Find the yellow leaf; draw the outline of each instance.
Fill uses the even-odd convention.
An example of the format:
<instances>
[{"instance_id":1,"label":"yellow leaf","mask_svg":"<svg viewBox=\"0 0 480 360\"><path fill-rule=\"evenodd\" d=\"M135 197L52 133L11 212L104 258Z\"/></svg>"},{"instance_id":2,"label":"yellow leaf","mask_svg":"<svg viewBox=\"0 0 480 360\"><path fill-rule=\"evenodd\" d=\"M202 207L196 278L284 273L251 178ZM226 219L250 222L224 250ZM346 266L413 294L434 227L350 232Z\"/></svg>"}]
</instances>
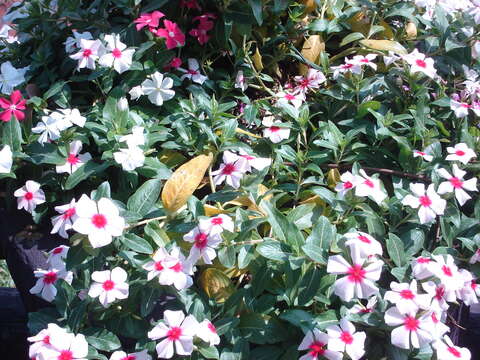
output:
<instances>
[{"instance_id":1,"label":"yellow leaf","mask_svg":"<svg viewBox=\"0 0 480 360\"><path fill-rule=\"evenodd\" d=\"M326 207L326 203L317 195L314 195L300 202L300 204L314 204L322 207Z\"/></svg>"},{"instance_id":2,"label":"yellow leaf","mask_svg":"<svg viewBox=\"0 0 480 360\"><path fill-rule=\"evenodd\" d=\"M164 164L169 167L169 168L174 167L186 161L187 160L184 155L179 152L167 149L164 149L159 155L159 160Z\"/></svg>"},{"instance_id":3,"label":"yellow leaf","mask_svg":"<svg viewBox=\"0 0 480 360\"><path fill-rule=\"evenodd\" d=\"M387 40L376 40L364 39L366 40L361 40L360 43L364 46L375 50L386 51L393 51L393 52L398 54L403 55L407 54L407 50L399 43L395 41Z\"/></svg>"},{"instance_id":4,"label":"yellow leaf","mask_svg":"<svg viewBox=\"0 0 480 360\"><path fill-rule=\"evenodd\" d=\"M347 23L351 26L352 32L358 32L362 33L365 37L367 37L370 29L370 20L368 16L363 11L359 11L361 12L358 12L353 16L349 19L348 18Z\"/></svg>"},{"instance_id":5,"label":"yellow leaf","mask_svg":"<svg viewBox=\"0 0 480 360\"><path fill-rule=\"evenodd\" d=\"M388 23L387 24L384 20L380 20L379 25L383 26L385 30L380 33L384 37L391 40L394 39L394 34L391 27L390 27Z\"/></svg>"},{"instance_id":6,"label":"yellow leaf","mask_svg":"<svg viewBox=\"0 0 480 360\"><path fill-rule=\"evenodd\" d=\"M305 13L308 13L313 12L316 8L316 4L315 0L302 0L301 2L305 7Z\"/></svg>"},{"instance_id":7,"label":"yellow leaf","mask_svg":"<svg viewBox=\"0 0 480 360\"><path fill-rule=\"evenodd\" d=\"M258 45L254 54L252 57L255 68L258 72L262 71L264 67L263 64L262 60L262 56L260 55Z\"/></svg>"},{"instance_id":8,"label":"yellow leaf","mask_svg":"<svg viewBox=\"0 0 480 360\"><path fill-rule=\"evenodd\" d=\"M320 35L311 35L304 43L301 52L304 58L308 60L313 63L317 63L317 61L321 53L321 52L325 51L325 43ZM304 64L299 64L299 73L304 76L307 72L309 67Z\"/></svg>"},{"instance_id":9,"label":"yellow leaf","mask_svg":"<svg viewBox=\"0 0 480 360\"><path fill-rule=\"evenodd\" d=\"M341 176L338 169L334 168L329 170L327 176L327 183L330 188L335 188L336 184L341 181L340 176Z\"/></svg>"},{"instance_id":10,"label":"yellow leaf","mask_svg":"<svg viewBox=\"0 0 480 360\"><path fill-rule=\"evenodd\" d=\"M406 31L407 39L415 39L417 36L417 29L416 25L412 22L408 22L410 23L407 23L405 30Z\"/></svg>"},{"instance_id":11,"label":"yellow leaf","mask_svg":"<svg viewBox=\"0 0 480 360\"><path fill-rule=\"evenodd\" d=\"M251 136L252 137L257 138L259 139L263 137L260 136L247 131L240 128L236 128L235 132L245 135Z\"/></svg>"},{"instance_id":12,"label":"yellow leaf","mask_svg":"<svg viewBox=\"0 0 480 360\"><path fill-rule=\"evenodd\" d=\"M227 213L227 211L219 209L213 206L206 204L204 206L204 211L206 216L215 216L215 215Z\"/></svg>"},{"instance_id":13,"label":"yellow leaf","mask_svg":"<svg viewBox=\"0 0 480 360\"><path fill-rule=\"evenodd\" d=\"M217 269L213 268L206 268L202 273L199 278L200 285L205 292L209 298L213 298L216 302L221 303L225 302L233 293L235 289L230 279L221 271Z\"/></svg>"},{"instance_id":14,"label":"yellow leaf","mask_svg":"<svg viewBox=\"0 0 480 360\"><path fill-rule=\"evenodd\" d=\"M185 204L189 198L197 188L201 182L206 172L212 161L213 157L211 153L208 155L201 155L194 158L179 167L166 182L162 191L161 197L165 210L171 212L175 212Z\"/></svg>"}]
</instances>

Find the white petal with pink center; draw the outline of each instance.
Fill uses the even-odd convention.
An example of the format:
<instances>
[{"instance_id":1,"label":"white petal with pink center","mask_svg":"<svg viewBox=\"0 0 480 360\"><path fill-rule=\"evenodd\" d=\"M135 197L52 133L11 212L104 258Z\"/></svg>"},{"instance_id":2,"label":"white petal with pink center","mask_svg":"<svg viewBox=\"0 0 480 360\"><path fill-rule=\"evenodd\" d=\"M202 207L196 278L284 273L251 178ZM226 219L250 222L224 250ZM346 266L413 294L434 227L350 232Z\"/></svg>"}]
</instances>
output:
<instances>
[{"instance_id":1,"label":"white petal with pink center","mask_svg":"<svg viewBox=\"0 0 480 360\"><path fill-rule=\"evenodd\" d=\"M274 121L269 117L265 117L262 121L262 125L266 127L263 131L263 137L267 138L273 143L279 143L284 140L288 139L290 136L290 128L282 126L285 125L278 120Z\"/></svg>"},{"instance_id":2,"label":"white petal with pink center","mask_svg":"<svg viewBox=\"0 0 480 360\"><path fill-rule=\"evenodd\" d=\"M434 60L431 58L426 58L425 54L421 53L415 48L412 53L403 56L403 58L410 66L410 73L416 73L420 72L433 79L436 77L436 70L434 66Z\"/></svg>"},{"instance_id":3,"label":"white petal with pink center","mask_svg":"<svg viewBox=\"0 0 480 360\"><path fill-rule=\"evenodd\" d=\"M429 315L428 313L418 317L416 313L404 314L400 313L397 307L392 307L385 312L385 322L387 325L397 327L391 331L391 340L392 344L402 349L419 348L429 343L433 340L432 333L432 329L433 325L429 319Z\"/></svg>"},{"instance_id":4,"label":"white petal with pink center","mask_svg":"<svg viewBox=\"0 0 480 360\"><path fill-rule=\"evenodd\" d=\"M73 273L70 271L66 271L64 268L60 269L50 268L52 269L44 270L41 269L34 271L34 276L38 279L35 285L28 291L32 294L36 294L45 300L51 302L55 299L57 292L55 285L58 279L62 279L71 284L73 277Z\"/></svg>"},{"instance_id":5,"label":"white petal with pink center","mask_svg":"<svg viewBox=\"0 0 480 360\"><path fill-rule=\"evenodd\" d=\"M129 285L127 282L127 272L119 267L117 267L111 270L99 271L94 271L91 276L93 281L89 288L88 295L93 298L99 298L100 303L107 308L110 304L118 299L121 300L128 298L129 290Z\"/></svg>"},{"instance_id":6,"label":"white petal with pink center","mask_svg":"<svg viewBox=\"0 0 480 360\"><path fill-rule=\"evenodd\" d=\"M40 356L44 352L52 349L52 346L50 342L50 339L53 333L56 336L64 336L68 332L57 325L53 323L49 323L47 328L42 330L34 336L27 338L28 341L32 343L29 348L29 358L33 359Z\"/></svg>"},{"instance_id":7,"label":"white petal with pink center","mask_svg":"<svg viewBox=\"0 0 480 360\"><path fill-rule=\"evenodd\" d=\"M240 182L243 177L249 166L246 159L242 158L235 154L229 151L224 151L223 156L223 162L218 170L212 172L213 180L215 185L219 185L225 181L229 185L236 189L240 187Z\"/></svg>"},{"instance_id":8,"label":"white petal with pink center","mask_svg":"<svg viewBox=\"0 0 480 360\"><path fill-rule=\"evenodd\" d=\"M382 268L384 263L379 260L367 261L367 258L360 256L360 252L355 246L350 248L352 260L352 264L348 263L341 255L336 255L329 257L327 265L327 272L329 273L346 276L336 280L334 284L334 293L340 297L344 301L349 302L354 298L365 299L378 293L378 287L373 283L380 278Z\"/></svg>"},{"instance_id":9,"label":"white petal with pink center","mask_svg":"<svg viewBox=\"0 0 480 360\"><path fill-rule=\"evenodd\" d=\"M453 257L450 254L442 256L443 255L434 255L433 258L435 260L432 264L432 271L436 277L440 280L441 284L445 286L447 292L454 291L459 289L463 286L464 282L463 277L458 268Z\"/></svg>"},{"instance_id":10,"label":"white petal with pink center","mask_svg":"<svg viewBox=\"0 0 480 360\"><path fill-rule=\"evenodd\" d=\"M422 288L431 296L432 301L430 306L431 310L441 313L448 310L449 306L448 302L452 302L456 300L456 296L455 291L451 291L447 290L443 284L437 284L433 281L429 281L422 284Z\"/></svg>"},{"instance_id":11,"label":"white petal with pink center","mask_svg":"<svg viewBox=\"0 0 480 360\"><path fill-rule=\"evenodd\" d=\"M147 350L143 350L143 351L127 354L126 352L122 351L117 351L113 352L109 360L150 360L152 359L150 355L148 354Z\"/></svg>"},{"instance_id":12,"label":"white petal with pink center","mask_svg":"<svg viewBox=\"0 0 480 360\"><path fill-rule=\"evenodd\" d=\"M53 328L50 332L50 338L51 348L39 354L39 360L65 360L85 360L88 354L88 344L83 334L74 335L74 334L65 332L65 330L60 328Z\"/></svg>"},{"instance_id":13,"label":"white petal with pink center","mask_svg":"<svg viewBox=\"0 0 480 360\"><path fill-rule=\"evenodd\" d=\"M412 272L414 277L419 280L423 280L430 277L434 275L431 268L432 260L431 258L423 256L420 256L412 261L411 265L412 267Z\"/></svg>"},{"instance_id":14,"label":"white petal with pink center","mask_svg":"<svg viewBox=\"0 0 480 360\"><path fill-rule=\"evenodd\" d=\"M71 203L55 207L55 210L61 215L55 216L51 220L53 226L51 234L59 233L58 234L67 240L69 236L67 232L68 230L72 229L74 221L78 218L75 207L76 203L75 199L71 199Z\"/></svg>"},{"instance_id":15,"label":"white petal with pink center","mask_svg":"<svg viewBox=\"0 0 480 360\"><path fill-rule=\"evenodd\" d=\"M205 342L209 344L209 346L214 346L219 344L220 342L220 338L217 333L217 331L214 325L207 319L205 319L199 324L196 336L203 340Z\"/></svg>"},{"instance_id":16,"label":"white petal with pink center","mask_svg":"<svg viewBox=\"0 0 480 360\"><path fill-rule=\"evenodd\" d=\"M355 188L356 185L362 181L361 177L354 175L351 172L347 171L346 172L342 174L340 178L341 182L337 183L335 189L339 194L340 197L344 197L347 192Z\"/></svg>"},{"instance_id":17,"label":"white petal with pink center","mask_svg":"<svg viewBox=\"0 0 480 360\"><path fill-rule=\"evenodd\" d=\"M227 215L223 214L220 214L210 218L203 218L199 220L199 227L206 230L210 234L219 234L226 230L232 233L234 232L234 224L231 218Z\"/></svg>"},{"instance_id":18,"label":"white petal with pink center","mask_svg":"<svg viewBox=\"0 0 480 360\"><path fill-rule=\"evenodd\" d=\"M131 134L125 135L121 137L120 136L119 142L126 142L128 147L137 147L141 145L145 145L145 140L144 127L140 126L134 126L131 131Z\"/></svg>"},{"instance_id":19,"label":"white petal with pink center","mask_svg":"<svg viewBox=\"0 0 480 360\"><path fill-rule=\"evenodd\" d=\"M471 360L471 355L470 351L466 348L459 347L454 345L451 339L446 335L445 335L442 340L436 341L433 345L436 351L437 359L440 360Z\"/></svg>"},{"instance_id":20,"label":"white petal with pink center","mask_svg":"<svg viewBox=\"0 0 480 360\"><path fill-rule=\"evenodd\" d=\"M351 232L343 235L347 240L344 245L351 247L352 246L356 246L360 252L360 256L367 257L371 255L382 255L383 253L382 247L380 243L370 235L366 233L362 232Z\"/></svg>"},{"instance_id":21,"label":"white petal with pink center","mask_svg":"<svg viewBox=\"0 0 480 360\"><path fill-rule=\"evenodd\" d=\"M410 183L410 189L414 195L408 195L403 198L402 204L414 208L419 208L418 214L421 224L430 223L435 219L437 215L443 215L446 205L446 201L439 196L435 191L433 183L429 185L426 191L424 183Z\"/></svg>"},{"instance_id":22,"label":"white petal with pink center","mask_svg":"<svg viewBox=\"0 0 480 360\"><path fill-rule=\"evenodd\" d=\"M56 166L56 173L66 173L71 174L74 172L92 158L90 153L79 154L82 148L82 144L80 140L76 140L70 143L68 156L67 156L65 164Z\"/></svg>"},{"instance_id":23,"label":"white petal with pink center","mask_svg":"<svg viewBox=\"0 0 480 360\"><path fill-rule=\"evenodd\" d=\"M23 187L18 189L14 192L14 196L17 197L17 209L24 209L29 212L32 213L37 205L45 203L45 196L44 192L40 188L40 184L32 180L28 180Z\"/></svg>"},{"instance_id":24,"label":"white petal with pink center","mask_svg":"<svg viewBox=\"0 0 480 360\"><path fill-rule=\"evenodd\" d=\"M478 297L476 292L477 284L476 285L473 275L469 271L464 269L459 270L460 275L464 282L463 286L455 291L457 299L462 300L465 305L470 306L479 302Z\"/></svg>"},{"instance_id":25,"label":"white petal with pink center","mask_svg":"<svg viewBox=\"0 0 480 360\"><path fill-rule=\"evenodd\" d=\"M377 55L378 54L368 54L365 56L361 55L357 55L353 57L352 62L357 64L361 66L368 66L374 70L376 71L377 69L377 65L372 61L376 59Z\"/></svg>"},{"instance_id":26,"label":"white petal with pink center","mask_svg":"<svg viewBox=\"0 0 480 360\"><path fill-rule=\"evenodd\" d=\"M328 349L331 350L341 352L346 352L352 360L358 360L365 354L364 344L367 335L363 332L357 332L353 324L344 318L340 320L340 326L334 325L327 327L327 331L329 339L328 342Z\"/></svg>"},{"instance_id":27,"label":"white petal with pink center","mask_svg":"<svg viewBox=\"0 0 480 360\"><path fill-rule=\"evenodd\" d=\"M240 149L239 152L239 157L243 158L247 161L248 167L246 171L251 171L251 168L253 168L260 171L271 165L272 160L269 158L262 158L256 157L247 153L244 149Z\"/></svg>"},{"instance_id":28,"label":"white petal with pink center","mask_svg":"<svg viewBox=\"0 0 480 360\"><path fill-rule=\"evenodd\" d=\"M413 157L422 157L425 161L430 162L433 160L433 156L428 154L427 152L418 150L413 150Z\"/></svg>"},{"instance_id":29,"label":"white petal with pink center","mask_svg":"<svg viewBox=\"0 0 480 360\"><path fill-rule=\"evenodd\" d=\"M76 213L78 217L73 224L73 229L79 233L87 235L92 247L97 248L110 244L113 236L121 236L125 227L125 222L123 218L119 216L119 211L116 205L108 198L102 198L97 202L92 200L84 193L76 205Z\"/></svg>"},{"instance_id":30,"label":"white petal with pink center","mask_svg":"<svg viewBox=\"0 0 480 360\"><path fill-rule=\"evenodd\" d=\"M305 95L307 91L311 89L318 89L322 83L326 82L326 77L320 70L309 68L307 74L304 76L295 76L294 79L297 84L296 91L299 91Z\"/></svg>"},{"instance_id":31,"label":"white petal with pink center","mask_svg":"<svg viewBox=\"0 0 480 360\"><path fill-rule=\"evenodd\" d=\"M391 291L387 291L384 296L384 300L388 301L395 305L401 314L415 313L421 309L425 310L429 308L431 300L431 296L428 294L418 294L417 284L416 280L412 280L410 284L404 283L390 282Z\"/></svg>"},{"instance_id":32,"label":"white petal with pink center","mask_svg":"<svg viewBox=\"0 0 480 360\"><path fill-rule=\"evenodd\" d=\"M201 74L200 70L200 66L197 60L193 58L189 58L187 61L188 63L188 69L185 69L180 67L177 69L185 74L180 77L180 78L183 82L184 79L189 79L192 81L201 85L209 78L206 76Z\"/></svg>"},{"instance_id":33,"label":"white petal with pink center","mask_svg":"<svg viewBox=\"0 0 480 360\"><path fill-rule=\"evenodd\" d=\"M471 159L476 157L476 156L475 152L471 149L464 143L461 143L457 144L453 147L447 147L447 152L450 154L446 156L445 160L450 161L459 161L464 164L467 164Z\"/></svg>"},{"instance_id":34,"label":"white petal with pink center","mask_svg":"<svg viewBox=\"0 0 480 360\"><path fill-rule=\"evenodd\" d=\"M462 207L471 197L465 190L470 191L477 191L477 180L475 177L468 180L464 180L463 177L465 176L466 172L462 170L454 163L452 167L453 171L453 176L447 170L442 168L437 170L438 174L443 178L449 180L444 182L440 183L438 190L438 194L444 194L454 192L457 200Z\"/></svg>"},{"instance_id":35,"label":"white petal with pink center","mask_svg":"<svg viewBox=\"0 0 480 360\"><path fill-rule=\"evenodd\" d=\"M65 245L61 245L57 247L48 252L47 263L49 266L55 268L60 269L64 269L65 267L65 260L68 254L70 247Z\"/></svg>"},{"instance_id":36,"label":"white petal with pink center","mask_svg":"<svg viewBox=\"0 0 480 360\"><path fill-rule=\"evenodd\" d=\"M450 99L450 109L454 111L456 117L458 118L462 118L468 116L469 111L468 110L472 108L472 105L468 104L464 102L457 101L453 99Z\"/></svg>"},{"instance_id":37,"label":"white petal with pink center","mask_svg":"<svg viewBox=\"0 0 480 360\"><path fill-rule=\"evenodd\" d=\"M156 348L158 358L165 359L169 359L173 357L174 353L181 355L190 355L193 351L193 338L198 332L198 321L191 315L185 316L182 311L176 311L166 310L164 313L164 321L156 325L152 330L148 332L148 338L155 340L164 339L156 345Z\"/></svg>"},{"instance_id":38,"label":"white petal with pink center","mask_svg":"<svg viewBox=\"0 0 480 360\"><path fill-rule=\"evenodd\" d=\"M372 296L368 301L366 305L360 304L355 304L349 311L348 309L348 313L355 314L363 315L364 314L369 314L373 312L376 306L378 301L377 296Z\"/></svg>"},{"instance_id":39,"label":"white petal with pink center","mask_svg":"<svg viewBox=\"0 0 480 360\"><path fill-rule=\"evenodd\" d=\"M298 109L302 104L305 100L305 97L303 93L282 92L280 92L274 95L278 98L277 102L280 104L286 104L291 103L294 107Z\"/></svg>"},{"instance_id":40,"label":"white petal with pink center","mask_svg":"<svg viewBox=\"0 0 480 360\"><path fill-rule=\"evenodd\" d=\"M432 322L431 323L431 328L430 326L432 337L435 341L436 340L440 338L446 333L450 331L450 328L444 323L446 320L446 312L443 312L436 310L429 312L429 316L428 321Z\"/></svg>"},{"instance_id":41,"label":"white petal with pink center","mask_svg":"<svg viewBox=\"0 0 480 360\"><path fill-rule=\"evenodd\" d=\"M355 196L367 196L371 198L379 205L388 195L382 190L381 183L379 179L368 176L362 168L359 172L359 176L357 176L357 182L355 188Z\"/></svg>"},{"instance_id":42,"label":"white petal with pink center","mask_svg":"<svg viewBox=\"0 0 480 360\"><path fill-rule=\"evenodd\" d=\"M328 335L324 333L317 329L312 330L307 332L304 338L298 348L299 351L303 351L307 350L309 352L298 359L301 360L319 360L323 358L330 360L340 360L343 358L343 354L340 352L327 349L327 346L329 339Z\"/></svg>"},{"instance_id":43,"label":"white petal with pink center","mask_svg":"<svg viewBox=\"0 0 480 360\"><path fill-rule=\"evenodd\" d=\"M351 59L345 58L345 60L344 64L337 66L333 66L332 65L331 70L333 70L333 79L337 79L338 76L345 73L350 72L358 75L362 73L362 67L356 62L355 62Z\"/></svg>"},{"instance_id":44,"label":"white petal with pink center","mask_svg":"<svg viewBox=\"0 0 480 360\"><path fill-rule=\"evenodd\" d=\"M212 261L216 256L215 248L223 241L221 237L218 233L214 234L209 233L209 228L205 226L199 225L190 231L189 233L185 234L183 238L185 241L193 243L193 246L191 247L189 256L187 260L189 262L193 265L200 259L204 259L203 260L205 264L212 264Z\"/></svg>"},{"instance_id":45,"label":"white petal with pink center","mask_svg":"<svg viewBox=\"0 0 480 360\"><path fill-rule=\"evenodd\" d=\"M80 46L79 50L76 54L70 55L70 58L78 61L77 70L84 68L95 69L95 62L104 51L103 44L98 40L94 40L80 39Z\"/></svg>"},{"instance_id":46,"label":"white petal with pink center","mask_svg":"<svg viewBox=\"0 0 480 360\"><path fill-rule=\"evenodd\" d=\"M135 52L135 49L127 49L127 47L120 39L120 35L116 34L109 35L105 35L104 39L107 44L105 48L107 52L99 58L99 64L106 67L112 67L120 74L130 69L132 62L132 58Z\"/></svg>"}]
</instances>

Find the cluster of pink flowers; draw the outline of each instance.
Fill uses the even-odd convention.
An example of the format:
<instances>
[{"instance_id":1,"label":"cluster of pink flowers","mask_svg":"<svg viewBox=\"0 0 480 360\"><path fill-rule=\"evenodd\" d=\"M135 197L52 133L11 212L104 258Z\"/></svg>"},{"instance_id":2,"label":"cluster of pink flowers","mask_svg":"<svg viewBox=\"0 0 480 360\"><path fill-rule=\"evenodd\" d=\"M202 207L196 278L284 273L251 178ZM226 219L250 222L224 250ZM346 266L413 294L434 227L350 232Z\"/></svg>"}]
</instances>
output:
<instances>
[{"instance_id":1,"label":"cluster of pink flowers","mask_svg":"<svg viewBox=\"0 0 480 360\"><path fill-rule=\"evenodd\" d=\"M193 22L198 21L197 27L190 30L189 34L192 36L197 38L198 42L202 45L206 44L210 37L207 32L213 28L214 22L210 20L216 18L215 14L207 13L193 18Z\"/></svg>"},{"instance_id":2,"label":"cluster of pink flowers","mask_svg":"<svg viewBox=\"0 0 480 360\"><path fill-rule=\"evenodd\" d=\"M159 27L159 20L165 16L162 12L158 11L154 11L151 13L144 13L138 18L134 20L136 27L137 31L139 31L145 27L147 27L149 31L157 37L164 38L167 49L172 49L181 46L185 46L185 35L177 24L169 20L165 19L163 21L163 28Z\"/></svg>"}]
</instances>

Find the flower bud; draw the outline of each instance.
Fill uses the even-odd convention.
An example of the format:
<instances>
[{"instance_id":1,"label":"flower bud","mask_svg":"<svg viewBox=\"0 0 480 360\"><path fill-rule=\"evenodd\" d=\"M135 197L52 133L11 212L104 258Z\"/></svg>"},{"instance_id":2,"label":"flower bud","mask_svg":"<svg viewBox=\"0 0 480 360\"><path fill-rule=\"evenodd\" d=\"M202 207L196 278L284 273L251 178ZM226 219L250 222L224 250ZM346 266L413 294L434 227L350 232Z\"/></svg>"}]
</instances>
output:
<instances>
[{"instance_id":1,"label":"flower bud","mask_svg":"<svg viewBox=\"0 0 480 360\"><path fill-rule=\"evenodd\" d=\"M117 103L117 109L120 111L127 111L129 107L128 102L128 100L124 97L123 97L119 99Z\"/></svg>"}]
</instances>

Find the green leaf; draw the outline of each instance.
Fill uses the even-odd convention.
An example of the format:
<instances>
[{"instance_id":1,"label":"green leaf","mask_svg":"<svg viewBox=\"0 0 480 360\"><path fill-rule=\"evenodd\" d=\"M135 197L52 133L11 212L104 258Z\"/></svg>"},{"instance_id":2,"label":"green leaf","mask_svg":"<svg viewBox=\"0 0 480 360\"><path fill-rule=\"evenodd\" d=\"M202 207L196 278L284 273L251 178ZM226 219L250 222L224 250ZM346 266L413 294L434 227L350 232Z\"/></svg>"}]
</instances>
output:
<instances>
[{"instance_id":1,"label":"green leaf","mask_svg":"<svg viewBox=\"0 0 480 360\"><path fill-rule=\"evenodd\" d=\"M130 233L125 235L121 237L121 241L125 246L134 251L140 253L148 254L152 254L153 253L153 249L149 243L144 239L134 234Z\"/></svg>"},{"instance_id":2,"label":"green leaf","mask_svg":"<svg viewBox=\"0 0 480 360\"><path fill-rule=\"evenodd\" d=\"M12 118L11 120L3 124L2 141L3 145L9 145L12 151L21 151L22 136L22 132L20 124L17 120Z\"/></svg>"},{"instance_id":3,"label":"green leaf","mask_svg":"<svg viewBox=\"0 0 480 360\"><path fill-rule=\"evenodd\" d=\"M45 92L44 97L43 95L44 100L46 100L60 92L63 88L67 82L68 81L61 81L54 83L50 88L50 89Z\"/></svg>"},{"instance_id":4,"label":"green leaf","mask_svg":"<svg viewBox=\"0 0 480 360\"><path fill-rule=\"evenodd\" d=\"M121 345L120 341L116 335L109 331L105 329L95 328L87 328L82 332L86 337L87 342L92 346L98 350L103 351L112 351L118 349Z\"/></svg>"},{"instance_id":5,"label":"green leaf","mask_svg":"<svg viewBox=\"0 0 480 360\"><path fill-rule=\"evenodd\" d=\"M110 185L108 181L105 181L99 186L97 190L93 191L92 191L91 199L97 201L104 197L106 198L110 198L111 196L111 192Z\"/></svg>"},{"instance_id":6,"label":"green leaf","mask_svg":"<svg viewBox=\"0 0 480 360\"><path fill-rule=\"evenodd\" d=\"M199 347L198 349L202 356L208 359L219 359L219 353L216 347L212 346L210 347Z\"/></svg>"},{"instance_id":7,"label":"green leaf","mask_svg":"<svg viewBox=\"0 0 480 360\"><path fill-rule=\"evenodd\" d=\"M135 212L142 216L147 215L152 209L159 197L161 189L161 180L157 179L152 179L147 181L139 187L135 193L130 197L127 203L127 209L131 211Z\"/></svg>"},{"instance_id":8,"label":"green leaf","mask_svg":"<svg viewBox=\"0 0 480 360\"><path fill-rule=\"evenodd\" d=\"M141 316L145 318L146 317L150 314L154 307L159 297L159 289L153 288L148 286L142 291L141 295L140 312Z\"/></svg>"},{"instance_id":9,"label":"green leaf","mask_svg":"<svg viewBox=\"0 0 480 360\"><path fill-rule=\"evenodd\" d=\"M353 32L355 33L352 33L343 38L340 44L341 47L346 45L352 42L357 40L364 39L365 37L362 33L358 32Z\"/></svg>"},{"instance_id":10,"label":"green leaf","mask_svg":"<svg viewBox=\"0 0 480 360\"><path fill-rule=\"evenodd\" d=\"M320 216L305 244L302 249L308 257L317 262L322 264L326 264L326 259L328 255L328 251L332 242L336 239L336 228L329 221L326 217Z\"/></svg>"},{"instance_id":11,"label":"green leaf","mask_svg":"<svg viewBox=\"0 0 480 360\"><path fill-rule=\"evenodd\" d=\"M397 267L401 267L405 262L405 254L404 245L401 239L393 233L389 233L386 241L386 245L389 256Z\"/></svg>"},{"instance_id":12,"label":"green leaf","mask_svg":"<svg viewBox=\"0 0 480 360\"><path fill-rule=\"evenodd\" d=\"M320 287L321 283L320 282L322 274L321 270L315 267L309 270L303 277L300 284L299 290L298 301L298 305L301 306L307 305L307 303L311 301Z\"/></svg>"},{"instance_id":13,"label":"green leaf","mask_svg":"<svg viewBox=\"0 0 480 360\"><path fill-rule=\"evenodd\" d=\"M259 253L263 256L268 259L279 261L284 261L288 259L289 249L287 245L278 241L270 240L266 240L258 245L256 249L258 253Z\"/></svg>"},{"instance_id":14,"label":"green leaf","mask_svg":"<svg viewBox=\"0 0 480 360\"><path fill-rule=\"evenodd\" d=\"M68 190L72 189L78 184L84 180L91 177L96 174L102 172L110 166L110 162L104 162L100 164L95 163L93 160L91 160L71 174L69 176L66 181L65 185L65 189Z\"/></svg>"},{"instance_id":15,"label":"green leaf","mask_svg":"<svg viewBox=\"0 0 480 360\"><path fill-rule=\"evenodd\" d=\"M25 147L25 152L30 155L30 161L37 165L46 164L58 165L62 165L66 163L66 158L59 153L57 146L49 143L41 144L37 142L33 142Z\"/></svg>"},{"instance_id":16,"label":"green leaf","mask_svg":"<svg viewBox=\"0 0 480 360\"><path fill-rule=\"evenodd\" d=\"M248 4L249 3L255 18L259 26L260 25L261 26L263 22L262 5L262 0L248 0Z\"/></svg>"}]
</instances>

